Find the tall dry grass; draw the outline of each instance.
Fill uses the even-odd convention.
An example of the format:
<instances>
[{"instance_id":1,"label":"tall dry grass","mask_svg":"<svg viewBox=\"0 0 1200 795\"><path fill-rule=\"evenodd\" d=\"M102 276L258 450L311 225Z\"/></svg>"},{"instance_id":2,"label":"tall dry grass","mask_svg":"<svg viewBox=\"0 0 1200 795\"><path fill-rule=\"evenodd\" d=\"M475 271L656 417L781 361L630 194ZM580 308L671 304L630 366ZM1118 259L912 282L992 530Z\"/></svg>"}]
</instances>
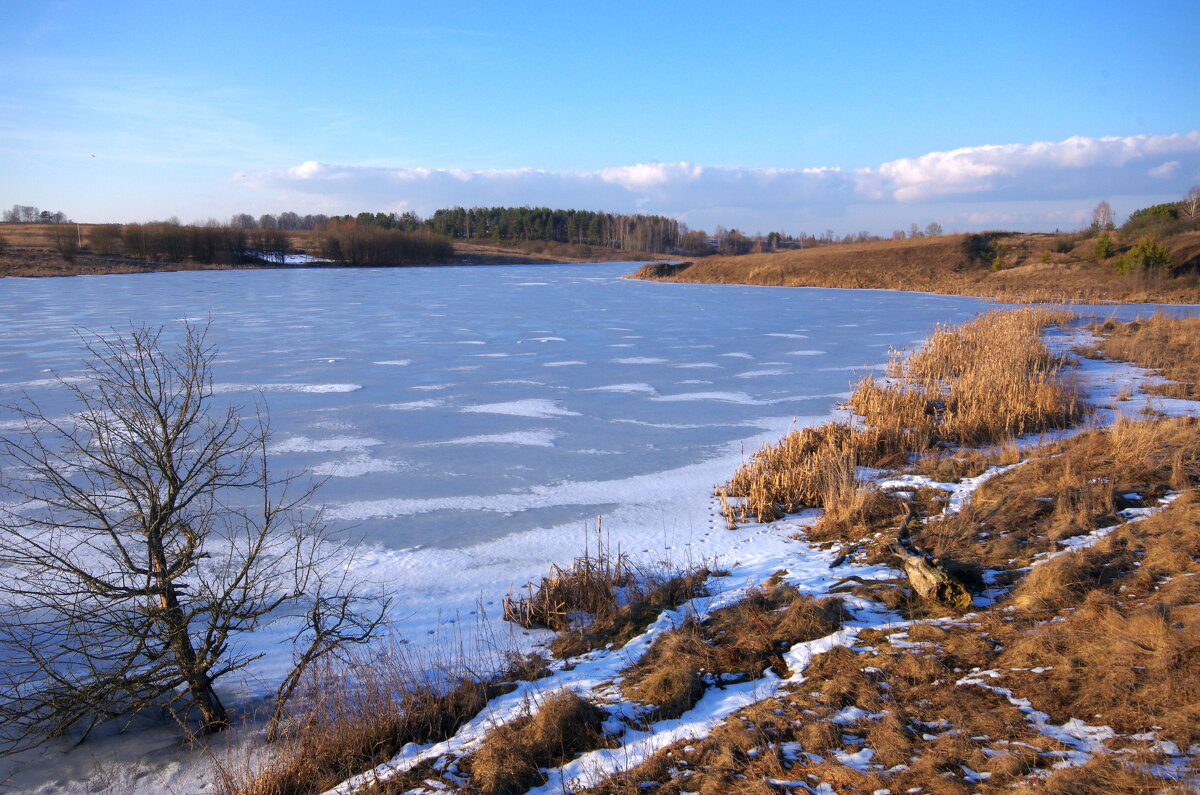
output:
<instances>
[{"instance_id":1,"label":"tall dry grass","mask_svg":"<svg viewBox=\"0 0 1200 795\"><path fill-rule=\"evenodd\" d=\"M1158 372L1175 383L1151 387L1150 391L1172 397L1200 399L1200 317L1178 318L1157 314L1125 324L1109 320L1096 329L1104 338L1099 348L1103 355L1134 362Z\"/></svg>"},{"instance_id":2,"label":"tall dry grass","mask_svg":"<svg viewBox=\"0 0 1200 795\"><path fill-rule=\"evenodd\" d=\"M1066 322L1070 315L1030 308L987 314L961 327L939 327L922 349L907 358L896 354L884 379L869 377L858 383L849 402L866 427L836 422L788 433L779 443L762 447L717 493L740 498L736 505L727 502L727 520L771 521L804 506L856 512L846 505L847 497L869 504L871 495L860 494L853 477L857 466L886 467L949 445L1003 445L1019 436L1069 426L1079 420L1087 407L1076 384L1065 370L1066 362L1050 353L1040 337L1045 327Z\"/></svg>"},{"instance_id":3,"label":"tall dry grass","mask_svg":"<svg viewBox=\"0 0 1200 795\"><path fill-rule=\"evenodd\" d=\"M315 795L389 760L407 743L428 743L447 739L482 710L490 699L516 688L515 681L543 676L544 659L508 654L502 671L487 676L474 671L462 659L438 660L408 650L402 642L393 641L347 660L330 662L314 668L297 693L291 719L285 723L265 762L220 771L219 790L226 795Z\"/></svg>"},{"instance_id":4,"label":"tall dry grass","mask_svg":"<svg viewBox=\"0 0 1200 795\"><path fill-rule=\"evenodd\" d=\"M558 633L549 646L557 657L571 656L609 644L619 647L642 631L663 610L705 593L707 578L724 574L701 565L635 565L626 554L606 546L598 526L595 554L588 550L567 568L552 565L550 572L536 584L528 583L524 594L510 594L503 602L505 619L527 628L547 628Z\"/></svg>"},{"instance_id":5,"label":"tall dry grass","mask_svg":"<svg viewBox=\"0 0 1200 795\"><path fill-rule=\"evenodd\" d=\"M867 425L889 436L907 440L906 448L917 453L936 442L975 446L1002 443L1020 435L1067 427L1080 419L1086 406L1074 380L1064 372L1065 361L1049 352L1040 336L1046 327L1067 322L1071 316L1033 307L1013 311L989 312L972 322L958 327L939 326L924 346L907 358L896 355L890 364L887 379L866 378L855 387L850 403Z\"/></svg>"}]
</instances>

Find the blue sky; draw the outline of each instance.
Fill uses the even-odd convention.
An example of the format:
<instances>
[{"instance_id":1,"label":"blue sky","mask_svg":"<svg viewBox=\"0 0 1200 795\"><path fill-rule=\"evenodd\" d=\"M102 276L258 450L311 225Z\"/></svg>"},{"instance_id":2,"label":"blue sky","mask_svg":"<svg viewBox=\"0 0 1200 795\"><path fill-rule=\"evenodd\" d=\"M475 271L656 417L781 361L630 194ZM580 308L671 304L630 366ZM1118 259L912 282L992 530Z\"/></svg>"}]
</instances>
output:
<instances>
[{"instance_id":1,"label":"blue sky","mask_svg":"<svg viewBox=\"0 0 1200 795\"><path fill-rule=\"evenodd\" d=\"M696 227L735 226L747 231L889 231L938 219L946 228L1073 228L1104 197L1121 213L1183 194L1200 176L1200 7L1193 2L989 3L542 3L262 2L252 3L75 2L5 3L0 17L5 43L0 59L0 204L36 204L84 221L223 218L235 212L410 210L425 213L449 204L536 204L672 214Z\"/></svg>"}]
</instances>

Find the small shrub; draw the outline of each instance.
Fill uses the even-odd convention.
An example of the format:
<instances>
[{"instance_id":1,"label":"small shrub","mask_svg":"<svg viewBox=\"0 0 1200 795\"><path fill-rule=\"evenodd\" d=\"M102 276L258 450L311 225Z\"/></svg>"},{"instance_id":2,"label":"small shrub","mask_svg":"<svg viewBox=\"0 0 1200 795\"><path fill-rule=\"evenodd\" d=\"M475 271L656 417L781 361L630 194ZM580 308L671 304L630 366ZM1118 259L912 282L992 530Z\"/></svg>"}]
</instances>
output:
<instances>
[{"instance_id":1,"label":"small shrub","mask_svg":"<svg viewBox=\"0 0 1200 795\"><path fill-rule=\"evenodd\" d=\"M1153 237L1149 236L1143 238L1134 246L1115 260L1113 264L1117 271L1125 276L1137 271L1144 271L1162 273L1170 273L1173 269L1170 253L1166 248L1157 243Z\"/></svg>"},{"instance_id":2,"label":"small shrub","mask_svg":"<svg viewBox=\"0 0 1200 795\"><path fill-rule=\"evenodd\" d=\"M1074 242L1070 237L1063 235L1059 235L1054 238L1050 250L1055 253L1068 253L1072 251L1074 247Z\"/></svg>"},{"instance_id":3,"label":"small shrub","mask_svg":"<svg viewBox=\"0 0 1200 795\"><path fill-rule=\"evenodd\" d=\"M1110 258L1114 252L1114 245L1112 239L1108 232L1104 232L1099 235L1094 245L1093 252L1094 259L1101 260Z\"/></svg>"},{"instance_id":4,"label":"small shrub","mask_svg":"<svg viewBox=\"0 0 1200 795\"><path fill-rule=\"evenodd\" d=\"M79 233L77 227L72 224L58 224L53 227L51 233L54 247L67 263L73 262L79 251Z\"/></svg>"},{"instance_id":5,"label":"small shrub","mask_svg":"<svg viewBox=\"0 0 1200 795\"><path fill-rule=\"evenodd\" d=\"M524 595L511 594L503 600L504 619L527 628L547 628L559 633L549 647L558 658L572 656L609 644L619 647L645 629L661 611L704 593L706 578L720 574L701 567L671 570L634 566L624 553L613 554L598 532L597 552L593 555L588 551L565 569L555 565L537 585L528 583Z\"/></svg>"}]
</instances>

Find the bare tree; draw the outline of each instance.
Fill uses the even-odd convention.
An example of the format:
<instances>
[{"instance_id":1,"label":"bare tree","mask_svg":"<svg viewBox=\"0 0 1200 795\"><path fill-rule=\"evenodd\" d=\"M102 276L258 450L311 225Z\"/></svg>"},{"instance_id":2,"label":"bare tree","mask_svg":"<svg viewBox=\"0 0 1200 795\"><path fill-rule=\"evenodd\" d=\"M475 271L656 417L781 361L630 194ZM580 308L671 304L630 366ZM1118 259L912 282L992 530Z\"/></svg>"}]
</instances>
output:
<instances>
[{"instance_id":1,"label":"bare tree","mask_svg":"<svg viewBox=\"0 0 1200 795\"><path fill-rule=\"evenodd\" d=\"M1093 210L1093 214L1091 228L1094 231L1110 230L1114 228L1113 212L1111 206L1106 200L1101 200Z\"/></svg>"},{"instance_id":2,"label":"bare tree","mask_svg":"<svg viewBox=\"0 0 1200 795\"><path fill-rule=\"evenodd\" d=\"M14 750L78 728L88 731L101 721L162 707L182 721L198 714L200 733L220 732L229 720L213 682L263 655L244 650L236 637L280 618L300 627L292 637L295 671L278 691L281 703L295 687L288 683L316 659L370 639L383 620L387 599L357 594L347 576L349 547L339 544L309 505L313 487L299 489L292 478L272 479L267 468L268 425L262 409L247 419L236 407L211 410L213 346L206 342L206 330L187 326L179 346L164 351L161 328L136 327L123 334L82 336L90 356L83 381L60 382L75 398L75 412L55 419L25 398L14 408L22 430L0 440L7 467L0 518L0 668L0 750Z\"/></svg>"},{"instance_id":3,"label":"bare tree","mask_svg":"<svg viewBox=\"0 0 1200 795\"><path fill-rule=\"evenodd\" d=\"M943 228L937 221L931 221L926 227L924 231L925 236L930 237L939 236L943 234Z\"/></svg>"},{"instance_id":4,"label":"bare tree","mask_svg":"<svg viewBox=\"0 0 1200 795\"><path fill-rule=\"evenodd\" d=\"M1200 216L1200 185L1193 185L1180 203L1180 213L1190 219L1195 220Z\"/></svg>"}]
</instances>

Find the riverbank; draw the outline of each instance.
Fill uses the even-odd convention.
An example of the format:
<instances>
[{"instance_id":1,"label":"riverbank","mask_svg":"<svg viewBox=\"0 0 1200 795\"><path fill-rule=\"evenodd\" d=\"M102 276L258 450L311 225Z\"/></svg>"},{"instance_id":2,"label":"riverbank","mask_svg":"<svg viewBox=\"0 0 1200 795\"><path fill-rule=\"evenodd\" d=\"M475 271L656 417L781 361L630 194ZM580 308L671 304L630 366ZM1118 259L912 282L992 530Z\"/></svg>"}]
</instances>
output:
<instances>
[{"instance_id":1,"label":"riverbank","mask_svg":"<svg viewBox=\"0 0 1200 795\"><path fill-rule=\"evenodd\" d=\"M1110 260L1098 261L1092 257L1096 239L1072 235L985 233L827 246L814 249L725 257L713 257L676 264L649 264L633 274L633 278L675 282L888 289L977 296L1012 302L1064 302L1087 303L1122 302L1200 303L1200 278L1195 271L1200 252L1200 232L1185 232L1161 241L1184 275L1173 278L1150 274L1121 275Z\"/></svg>"},{"instance_id":2,"label":"riverbank","mask_svg":"<svg viewBox=\"0 0 1200 795\"><path fill-rule=\"evenodd\" d=\"M892 363L886 380L866 379L849 404L859 419L796 432L757 453L718 493L731 532L764 539L721 571L690 566L670 574L623 568L622 556L599 548L510 601L506 615L524 625L558 630L540 661L529 659L483 687L501 690L464 700L460 686L420 701L427 731L399 737L389 710L343 710L323 697L269 762L239 777L233 793L318 792L343 775L351 758L364 772L338 787L339 792L641 792L920 791L953 793L1191 791L1200 772L1194 647L1200 640L1200 431L1194 366L1200 321L1167 319L1067 330L1065 317L1029 310L938 331L918 354ZM1119 355L1162 368L1160 378L1104 356ZM372 758L344 743L352 735L374 751L376 767L361 768ZM942 578L940 587L923 587L922 571ZM992 365L995 350L1006 352L1001 373ZM905 422L884 424L898 409Z\"/></svg>"},{"instance_id":3,"label":"riverbank","mask_svg":"<svg viewBox=\"0 0 1200 795\"><path fill-rule=\"evenodd\" d=\"M238 263L202 263L191 260L173 261L157 259L149 260L111 254L99 254L81 245L66 258L56 248L54 224L1 224L0 237L7 244L0 247L0 277L9 276L22 278L208 270L343 267L339 264L310 257L283 265L264 260L249 260ZM570 264L623 261L642 262L666 259L666 255L598 246L540 241L516 241L452 240L453 254L447 261L430 264L450 265ZM289 250L302 253L320 252L319 233L312 231L290 231L285 233ZM88 239L95 224L71 224L78 245Z\"/></svg>"}]
</instances>

